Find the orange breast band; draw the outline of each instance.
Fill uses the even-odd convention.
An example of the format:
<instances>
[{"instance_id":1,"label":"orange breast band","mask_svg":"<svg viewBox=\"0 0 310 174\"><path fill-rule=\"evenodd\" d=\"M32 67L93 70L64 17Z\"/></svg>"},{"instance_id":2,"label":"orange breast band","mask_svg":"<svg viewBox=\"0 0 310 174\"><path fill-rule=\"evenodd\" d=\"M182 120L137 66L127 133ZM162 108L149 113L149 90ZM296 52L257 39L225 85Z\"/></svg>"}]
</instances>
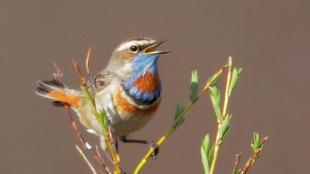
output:
<instances>
[{"instance_id":1,"label":"orange breast band","mask_svg":"<svg viewBox=\"0 0 310 174\"><path fill-rule=\"evenodd\" d=\"M123 113L132 115L145 114L154 112L158 107L158 103L154 104L150 107L146 109L142 109L133 104L129 102L122 92L120 88L115 92L114 99L115 103L118 109Z\"/></svg>"},{"instance_id":2,"label":"orange breast band","mask_svg":"<svg viewBox=\"0 0 310 174\"><path fill-rule=\"evenodd\" d=\"M139 91L144 92L150 93L154 92L160 88L160 81L158 75L153 75L149 70L145 75L138 78L135 82L135 86Z\"/></svg>"}]
</instances>

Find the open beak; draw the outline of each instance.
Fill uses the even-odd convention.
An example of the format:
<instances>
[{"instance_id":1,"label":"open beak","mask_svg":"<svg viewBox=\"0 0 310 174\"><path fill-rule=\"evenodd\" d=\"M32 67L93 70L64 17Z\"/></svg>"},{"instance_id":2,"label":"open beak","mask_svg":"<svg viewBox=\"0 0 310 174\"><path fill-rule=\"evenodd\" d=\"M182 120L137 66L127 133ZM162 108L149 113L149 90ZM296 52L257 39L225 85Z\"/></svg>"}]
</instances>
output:
<instances>
[{"instance_id":1,"label":"open beak","mask_svg":"<svg viewBox=\"0 0 310 174\"><path fill-rule=\"evenodd\" d=\"M167 41L167 39L164 39L157 41L153 43L149 46L146 48L145 47L144 53L147 54L165 54L171 52L169 51L164 51L156 50L156 48L157 48L162 44Z\"/></svg>"}]
</instances>

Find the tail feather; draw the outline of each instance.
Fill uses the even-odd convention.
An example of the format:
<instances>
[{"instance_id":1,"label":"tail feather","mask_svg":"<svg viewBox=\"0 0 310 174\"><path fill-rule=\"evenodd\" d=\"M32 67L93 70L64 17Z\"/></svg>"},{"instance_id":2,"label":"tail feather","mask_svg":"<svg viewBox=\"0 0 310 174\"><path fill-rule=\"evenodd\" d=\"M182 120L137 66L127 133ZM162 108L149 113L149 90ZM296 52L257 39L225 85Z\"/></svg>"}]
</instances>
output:
<instances>
[{"instance_id":1,"label":"tail feather","mask_svg":"<svg viewBox=\"0 0 310 174\"><path fill-rule=\"evenodd\" d=\"M65 87L64 85L58 85L61 83L54 81L56 80L51 80L53 81L40 81L37 83L37 87L35 91L36 94L41 96L44 97L52 99L48 94L53 91L64 91Z\"/></svg>"},{"instance_id":2,"label":"tail feather","mask_svg":"<svg viewBox=\"0 0 310 174\"><path fill-rule=\"evenodd\" d=\"M55 101L53 102L55 106L63 106L67 105L74 106L79 104L81 99L81 94L77 91L70 89L69 89L58 81L57 80L54 80L50 81L39 81L36 88L35 93L40 96L53 100Z\"/></svg>"}]
</instances>

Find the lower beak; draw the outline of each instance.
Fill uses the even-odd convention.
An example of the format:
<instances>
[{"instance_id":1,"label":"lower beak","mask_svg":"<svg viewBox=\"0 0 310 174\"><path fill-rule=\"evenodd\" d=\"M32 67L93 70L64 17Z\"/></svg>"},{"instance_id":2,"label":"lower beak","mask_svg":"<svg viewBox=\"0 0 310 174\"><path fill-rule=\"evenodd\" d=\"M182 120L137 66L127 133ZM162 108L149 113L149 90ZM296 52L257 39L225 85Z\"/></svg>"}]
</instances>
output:
<instances>
[{"instance_id":1,"label":"lower beak","mask_svg":"<svg viewBox=\"0 0 310 174\"><path fill-rule=\"evenodd\" d=\"M169 51L164 51L156 50L156 48L157 48L162 44L167 41L167 39L164 39L157 41L152 44L143 51L147 54L165 54L171 52Z\"/></svg>"}]
</instances>

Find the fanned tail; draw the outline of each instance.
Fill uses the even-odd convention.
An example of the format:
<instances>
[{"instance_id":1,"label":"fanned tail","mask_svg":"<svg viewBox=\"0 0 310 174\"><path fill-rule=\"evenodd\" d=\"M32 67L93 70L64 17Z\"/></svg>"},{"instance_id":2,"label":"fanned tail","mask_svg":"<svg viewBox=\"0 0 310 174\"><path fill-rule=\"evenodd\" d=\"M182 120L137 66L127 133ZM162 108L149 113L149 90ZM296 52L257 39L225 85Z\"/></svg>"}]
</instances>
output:
<instances>
[{"instance_id":1,"label":"fanned tail","mask_svg":"<svg viewBox=\"0 0 310 174\"><path fill-rule=\"evenodd\" d=\"M81 101L82 97L80 92L75 90L71 89L68 88L58 81L56 80L52 80L50 81L39 81L37 84L37 89L36 87L35 93L40 96L50 99L54 101L53 104L56 106L63 106L68 105L72 107L77 106Z\"/></svg>"}]
</instances>

